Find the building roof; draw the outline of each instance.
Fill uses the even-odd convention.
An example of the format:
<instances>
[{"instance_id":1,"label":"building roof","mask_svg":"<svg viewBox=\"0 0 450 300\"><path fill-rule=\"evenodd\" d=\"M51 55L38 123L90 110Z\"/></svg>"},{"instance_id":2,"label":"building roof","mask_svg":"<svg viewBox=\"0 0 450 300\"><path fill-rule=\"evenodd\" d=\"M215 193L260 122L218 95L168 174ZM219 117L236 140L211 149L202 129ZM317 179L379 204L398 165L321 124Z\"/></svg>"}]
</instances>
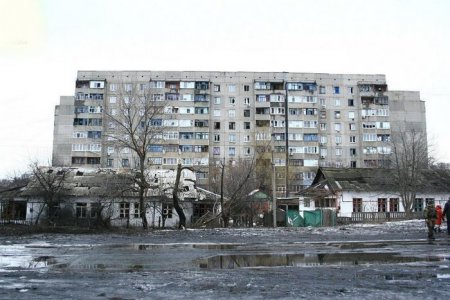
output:
<instances>
[{"instance_id":1,"label":"building roof","mask_svg":"<svg viewBox=\"0 0 450 300\"><path fill-rule=\"evenodd\" d=\"M395 169L352 168L351 168L319 168L315 178L310 187L300 194L314 193L320 189L324 193L333 194L340 191L375 192L398 192L395 178L397 178ZM450 170L436 170L428 169L426 170L421 170L418 178L417 191L422 193L426 192L437 193L450 193Z\"/></svg>"},{"instance_id":2,"label":"building roof","mask_svg":"<svg viewBox=\"0 0 450 300\"><path fill-rule=\"evenodd\" d=\"M64 172L63 186L58 194L62 196L73 197L107 197L111 198L120 197L138 197L138 187L135 180L136 174L129 170L99 169L94 170L90 169L53 167L42 167L40 172L47 174L43 176L62 176ZM150 172L147 174L149 186L146 197L157 196L164 194L170 198L175 180L176 172L168 170L164 170L160 172ZM195 176L184 170L181 174L180 184L183 188L180 199L195 198L199 197L200 199L211 198L208 193L202 191L202 195L198 195L198 190L195 185ZM43 195L43 188L34 177L21 193L22 197L38 197Z\"/></svg>"}]
</instances>

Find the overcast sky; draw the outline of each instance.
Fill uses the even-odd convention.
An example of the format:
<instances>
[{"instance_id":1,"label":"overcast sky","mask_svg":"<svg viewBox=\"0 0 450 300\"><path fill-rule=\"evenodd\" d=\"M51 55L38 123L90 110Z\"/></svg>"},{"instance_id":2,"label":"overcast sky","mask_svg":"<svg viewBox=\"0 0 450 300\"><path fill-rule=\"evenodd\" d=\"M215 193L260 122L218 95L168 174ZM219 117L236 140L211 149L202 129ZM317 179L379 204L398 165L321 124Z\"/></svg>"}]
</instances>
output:
<instances>
[{"instance_id":1,"label":"overcast sky","mask_svg":"<svg viewBox=\"0 0 450 300\"><path fill-rule=\"evenodd\" d=\"M211 71L270 71L385 74L390 90L413 90L421 92L421 98L426 102L428 135L435 157L441 162L450 162L450 137L448 121L450 117L450 1L379 0L375 1L337 0L163 0L0 0L0 120L0 179L25 171L30 161L37 159L44 163L51 161L54 108L59 102L59 95L73 95L77 70L188 70Z\"/></svg>"}]
</instances>

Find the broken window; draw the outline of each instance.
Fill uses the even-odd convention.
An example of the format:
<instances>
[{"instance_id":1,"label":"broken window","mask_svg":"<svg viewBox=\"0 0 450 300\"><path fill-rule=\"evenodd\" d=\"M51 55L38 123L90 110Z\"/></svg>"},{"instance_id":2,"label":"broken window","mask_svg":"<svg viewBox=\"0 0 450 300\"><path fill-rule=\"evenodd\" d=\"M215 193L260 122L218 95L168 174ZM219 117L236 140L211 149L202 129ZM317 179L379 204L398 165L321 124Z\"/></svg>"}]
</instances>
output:
<instances>
[{"instance_id":1,"label":"broken window","mask_svg":"<svg viewBox=\"0 0 450 300\"><path fill-rule=\"evenodd\" d=\"M127 218L128 220L129 216L130 208L130 204L128 203L123 202L118 205L120 205L119 212L119 217L122 218Z\"/></svg>"},{"instance_id":2,"label":"broken window","mask_svg":"<svg viewBox=\"0 0 450 300\"><path fill-rule=\"evenodd\" d=\"M76 217L79 218L86 218L87 216L87 203L76 203Z\"/></svg>"},{"instance_id":3,"label":"broken window","mask_svg":"<svg viewBox=\"0 0 450 300\"><path fill-rule=\"evenodd\" d=\"M173 216L173 206L170 204L164 204L163 207L163 214L164 218L169 218L170 220Z\"/></svg>"},{"instance_id":4,"label":"broken window","mask_svg":"<svg viewBox=\"0 0 450 300\"><path fill-rule=\"evenodd\" d=\"M134 208L134 212L133 214L134 218L140 218L140 203L136 202L133 204Z\"/></svg>"}]
</instances>

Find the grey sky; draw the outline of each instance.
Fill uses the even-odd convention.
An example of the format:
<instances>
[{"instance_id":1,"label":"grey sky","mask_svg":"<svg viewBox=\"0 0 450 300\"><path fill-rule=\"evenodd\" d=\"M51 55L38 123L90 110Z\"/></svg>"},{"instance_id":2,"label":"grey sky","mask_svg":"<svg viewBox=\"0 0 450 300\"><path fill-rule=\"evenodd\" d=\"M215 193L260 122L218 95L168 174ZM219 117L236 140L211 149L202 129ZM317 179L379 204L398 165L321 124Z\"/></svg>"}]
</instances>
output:
<instances>
[{"instance_id":1,"label":"grey sky","mask_svg":"<svg viewBox=\"0 0 450 300\"><path fill-rule=\"evenodd\" d=\"M163 1L111 0L0 0L0 84L2 89L0 112L0 178L25 170L30 160L38 159L45 163L51 159L54 105L58 104L60 95L73 95L76 70L148 70L271 71L386 74L390 90L418 90L426 103L428 132L435 156L439 161L450 162L450 136L445 122L450 108L450 92L447 87L450 80L450 1L379 0L375 1L335 0L246 0L167 0Z\"/></svg>"}]
</instances>

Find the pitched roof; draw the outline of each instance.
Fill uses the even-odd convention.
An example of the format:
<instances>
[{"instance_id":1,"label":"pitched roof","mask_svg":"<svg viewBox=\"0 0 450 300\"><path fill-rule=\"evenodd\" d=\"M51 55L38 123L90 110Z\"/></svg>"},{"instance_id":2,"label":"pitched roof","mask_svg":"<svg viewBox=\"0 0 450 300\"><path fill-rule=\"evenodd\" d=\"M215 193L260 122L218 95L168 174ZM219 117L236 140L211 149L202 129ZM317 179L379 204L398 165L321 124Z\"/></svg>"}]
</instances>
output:
<instances>
[{"instance_id":1,"label":"pitched roof","mask_svg":"<svg viewBox=\"0 0 450 300\"><path fill-rule=\"evenodd\" d=\"M382 168L378 169L368 168L352 168L348 169L342 168L319 168L311 187L319 185L323 186L327 185L328 188L335 191L341 190L350 191L377 191L392 192L398 190L395 178L397 178L396 169L386 169ZM442 192L446 193L450 192L450 170L436 170L428 169L426 170L421 170L418 179L417 190L421 192Z\"/></svg>"}]
</instances>

